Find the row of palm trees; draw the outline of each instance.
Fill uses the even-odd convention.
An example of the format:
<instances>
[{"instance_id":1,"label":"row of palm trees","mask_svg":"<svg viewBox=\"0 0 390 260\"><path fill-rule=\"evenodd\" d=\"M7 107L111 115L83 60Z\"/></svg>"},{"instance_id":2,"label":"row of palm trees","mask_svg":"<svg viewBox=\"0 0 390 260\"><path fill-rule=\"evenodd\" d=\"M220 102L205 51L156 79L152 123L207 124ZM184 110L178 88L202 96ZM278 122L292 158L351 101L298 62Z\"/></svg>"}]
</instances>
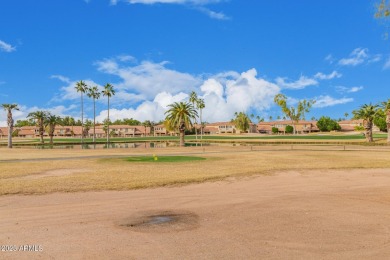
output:
<instances>
[{"instance_id":1,"label":"row of palm trees","mask_svg":"<svg viewBox=\"0 0 390 260\"><path fill-rule=\"evenodd\" d=\"M97 86L89 87L87 85L84 81L80 80L81 81L77 82L75 87L76 91L80 93L81 97L81 122L82 132L83 134L84 132L84 113L83 94L87 93L87 96L93 99L93 115L94 113L93 119L94 117L93 124L93 141L95 144L96 140L95 128L96 122L96 100L98 100L99 99L101 94L107 97L108 114L107 121L107 133L109 133L109 127L110 121L109 116L110 102L110 98L115 95L115 91L113 86L109 83L108 82L105 86L104 84L104 89L100 92ZM83 144L84 140L84 135L82 134L81 137L81 141ZM107 134L107 143L109 143L109 134Z\"/></svg>"},{"instance_id":2,"label":"row of palm trees","mask_svg":"<svg viewBox=\"0 0 390 260\"><path fill-rule=\"evenodd\" d=\"M189 102L176 102L168 106L169 108L165 113L166 117L165 122L169 128L179 131L180 137L180 145L184 146L185 129L191 129L199 116L201 124L202 122L202 111L205 107L204 100L197 97L196 92L191 92ZM358 109L353 111L354 119L363 119L366 138L367 142L373 142L372 129L374 120L382 110L386 115L386 120L388 136L387 141L390 144L390 98L388 100L375 105L371 104L364 104ZM36 122L42 143L44 142L43 137L45 127L49 128L50 143L53 143L54 130L56 125L61 124L61 118L57 116L53 115L46 111L37 111L29 114L28 117L32 119ZM94 104L94 137L93 141L95 142L95 101L100 97L100 93L97 87L88 88L85 82L81 81L76 84L77 91L81 93L81 102L82 128L83 126L83 93L87 93L89 97L93 98ZM12 110L19 110L18 104L2 104L3 109L7 111L8 139L8 147L12 149L12 137L14 122L12 115ZM116 94L111 84L106 84L102 92L103 96L107 96L108 105L108 123L109 118L110 97ZM108 134L109 132L109 122L106 130ZM202 139L203 130L201 126L201 137ZM107 134L107 142L109 142L109 135ZM237 121L240 117L236 113ZM250 120L239 120L245 122ZM84 129L81 129L83 134Z\"/></svg>"}]
</instances>

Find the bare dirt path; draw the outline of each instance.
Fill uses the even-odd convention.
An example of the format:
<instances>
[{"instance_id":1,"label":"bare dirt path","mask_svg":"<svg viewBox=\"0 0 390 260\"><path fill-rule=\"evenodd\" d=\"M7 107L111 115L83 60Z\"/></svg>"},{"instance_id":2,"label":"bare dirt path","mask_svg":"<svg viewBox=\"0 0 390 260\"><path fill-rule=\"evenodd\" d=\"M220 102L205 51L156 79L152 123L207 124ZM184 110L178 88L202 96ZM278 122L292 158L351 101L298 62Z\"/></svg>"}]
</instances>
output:
<instances>
[{"instance_id":1,"label":"bare dirt path","mask_svg":"<svg viewBox=\"0 0 390 260\"><path fill-rule=\"evenodd\" d=\"M0 245L40 245L41 252L0 252L0 259L265 259L390 259L390 169L365 170L288 171L271 176L263 176L176 187L112 192L60 193L37 196L0 196Z\"/></svg>"}]
</instances>

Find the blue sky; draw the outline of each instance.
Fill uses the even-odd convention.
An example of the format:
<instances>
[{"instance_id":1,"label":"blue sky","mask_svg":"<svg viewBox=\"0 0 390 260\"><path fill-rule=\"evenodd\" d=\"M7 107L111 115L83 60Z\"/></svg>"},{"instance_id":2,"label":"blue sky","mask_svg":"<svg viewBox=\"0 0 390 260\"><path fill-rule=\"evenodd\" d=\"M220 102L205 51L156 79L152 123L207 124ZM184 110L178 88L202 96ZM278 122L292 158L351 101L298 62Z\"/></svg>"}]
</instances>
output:
<instances>
[{"instance_id":1,"label":"blue sky","mask_svg":"<svg viewBox=\"0 0 390 260\"><path fill-rule=\"evenodd\" d=\"M365 103L375 103L390 98L390 41L384 39L385 26L373 18L375 1L360 1L352 0L336 1L322 0L314 1L203 0L59 0L55 1L39 0L2 0L0 7L0 103L18 103L22 109L15 113L15 119L25 118L28 113L39 109L48 110L58 115L80 117L80 95L74 90L75 82L84 80L91 86L102 86L108 82L114 85L117 93L113 98L110 113L112 119L132 117L139 120L162 120L167 106L172 102L184 100L191 91L195 91L207 101L203 117L208 122L230 120L235 112L243 111L267 118L281 116L281 111L273 102L273 97L280 92L288 96L291 106L301 99L313 99L318 101L306 118L325 116L340 118ZM98 120L102 121L106 116L106 99L100 99L97 108ZM93 114L91 100L86 99L85 108L87 117L91 118ZM2 110L0 114L0 125L5 125L5 114Z\"/></svg>"}]
</instances>

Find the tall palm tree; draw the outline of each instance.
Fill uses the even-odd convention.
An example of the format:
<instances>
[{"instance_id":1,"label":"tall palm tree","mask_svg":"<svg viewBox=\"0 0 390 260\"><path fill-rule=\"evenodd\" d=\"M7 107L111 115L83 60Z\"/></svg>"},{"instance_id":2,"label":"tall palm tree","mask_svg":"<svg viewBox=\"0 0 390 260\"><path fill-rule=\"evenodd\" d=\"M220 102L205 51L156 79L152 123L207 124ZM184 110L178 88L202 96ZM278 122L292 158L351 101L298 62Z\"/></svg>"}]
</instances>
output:
<instances>
[{"instance_id":1,"label":"tall palm tree","mask_svg":"<svg viewBox=\"0 0 390 260\"><path fill-rule=\"evenodd\" d=\"M177 103L179 102L175 102L175 103L169 105L169 110L165 112L166 116L166 122L169 122L170 126L174 129L178 130L180 134L180 146L184 146L185 145L184 141L185 131L186 129L190 129L192 126L191 118L192 119L198 116L197 112L193 105L191 103L183 102Z\"/></svg>"},{"instance_id":2,"label":"tall palm tree","mask_svg":"<svg viewBox=\"0 0 390 260\"><path fill-rule=\"evenodd\" d=\"M235 119L233 120L232 120L235 125L236 128L240 130L240 132L247 132L250 127L251 120L250 119L244 112L241 112L237 114Z\"/></svg>"},{"instance_id":3,"label":"tall palm tree","mask_svg":"<svg viewBox=\"0 0 390 260\"><path fill-rule=\"evenodd\" d=\"M35 112L29 113L27 117L33 119L38 127L40 137L40 141L42 145L44 142L43 136L45 130L44 130L46 123L48 115L48 112L44 111L37 111Z\"/></svg>"},{"instance_id":4,"label":"tall palm tree","mask_svg":"<svg viewBox=\"0 0 390 260\"><path fill-rule=\"evenodd\" d=\"M199 115L200 121L201 131L201 135L200 139L202 140L203 134L203 130L202 115L202 111L205 107L205 104L204 99L198 99L196 104L198 109L199 109Z\"/></svg>"},{"instance_id":5,"label":"tall palm tree","mask_svg":"<svg viewBox=\"0 0 390 260\"><path fill-rule=\"evenodd\" d=\"M196 93L197 92L192 91L189 96L189 102L192 103L193 106L197 105L198 101L198 97ZM197 132L198 132L196 127L195 126L196 140L198 139ZM194 121L195 125L197 125L197 121L195 116Z\"/></svg>"},{"instance_id":6,"label":"tall palm tree","mask_svg":"<svg viewBox=\"0 0 390 260\"><path fill-rule=\"evenodd\" d=\"M8 148L12 148L12 136L14 124L14 121L12 115L12 110L19 110L19 108L17 104L2 104L3 109L7 111L7 116L8 134Z\"/></svg>"},{"instance_id":7,"label":"tall palm tree","mask_svg":"<svg viewBox=\"0 0 390 260\"><path fill-rule=\"evenodd\" d=\"M83 109L83 93L85 93L86 92L88 88L85 82L81 80L80 81L76 83L76 87L74 88L78 91L76 92L80 92L81 96L81 124L82 130L81 141L83 144L83 139L84 137L83 132L84 134L83 125L84 124L83 117L84 116Z\"/></svg>"},{"instance_id":8,"label":"tall palm tree","mask_svg":"<svg viewBox=\"0 0 390 260\"><path fill-rule=\"evenodd\" d=\"M48 113L47 115L46 122L47 126L48 124L48 132L50 139L50 143L52 146L53 142L53 138L55 130L56 125L62 125L63 123L62 118L58 116Z\"/></svg>"},{"instance_id":9,"label":"tall palm tree","mask_svg":"<svg viewBox=\"0 0 390 260\"><path fill-rule=\"evenodd\" d=\"M353 115L354 115L354 119L363 119L363 121L365 132L366 141L369 142L373 142L372 132L373 122L374 119L378 112L378 105L374 105L370 104L365 104L363 105L357 110L352 111Z\"/></svg>"},{"instance_id":10,"label":"tall palm tree","mask_svg":"<svg viewBox=\"0 0 390 260\"><path fill-rule=\"evenodd\" d=\"M387 132L388 136L387 141L387 143L390 143L390 99L388 99L388 100L381 103L381 107L383 108L386 115Z\"/></svg>"},{"instance_id":11,"label":"tall palm tree","mask_svg":"<svg viewBox=\"0 0 390 260\"><path fill-rule=\"evenodd\" d=\"M110 97L116 94L115 93L113 86L109 83L108 83L104 86L104 90L102 92L103 96L107 96L108 103L108 107L107 128L107 143L109 143L109 139L110 133L109 129L110 121L109 117L110 101Z\"/></svg>"},{"instance_id":12,"label":"tall palm tree","mask_svg":"<svg viewBox=\"0 0 390 260\"><path fill-rule=\"evenodd\" d=\"M95 130L96 118L96 100L100 98L100 93L97 86L95 86L91 88L88 88L88 94L87 92L88 97L92 98L93 100L94 119L93 122L93 141L95 144L96 140Z\"/></svg>"}]
</instances>

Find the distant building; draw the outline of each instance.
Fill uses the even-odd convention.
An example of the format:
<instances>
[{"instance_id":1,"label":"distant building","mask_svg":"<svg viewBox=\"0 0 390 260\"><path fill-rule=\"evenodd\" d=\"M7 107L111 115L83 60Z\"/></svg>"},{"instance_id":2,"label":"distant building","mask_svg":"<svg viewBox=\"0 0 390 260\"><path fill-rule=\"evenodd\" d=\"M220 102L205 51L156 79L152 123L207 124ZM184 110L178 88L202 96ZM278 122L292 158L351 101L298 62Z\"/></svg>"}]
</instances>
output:
<instances>
[{"instance_id":1,"label":"distant building","mask_svg":"<svg viewBox=\"0 0 390 260\"><path fill-rule=\"evenodd\" d=\"M288 120L283 120L283 121L261 122L257 124L257 132L260 133L268 134L272 134L272 128L277 128L279 133L285 133L286 126L291 125L289 126L293 126L292 122ZM301 134L305 133L318 132L319 130L316 124L318 122L316 121L308 121L300 120L294 124L296 133L301 133Z\"/></svg>"}]
</instances>

